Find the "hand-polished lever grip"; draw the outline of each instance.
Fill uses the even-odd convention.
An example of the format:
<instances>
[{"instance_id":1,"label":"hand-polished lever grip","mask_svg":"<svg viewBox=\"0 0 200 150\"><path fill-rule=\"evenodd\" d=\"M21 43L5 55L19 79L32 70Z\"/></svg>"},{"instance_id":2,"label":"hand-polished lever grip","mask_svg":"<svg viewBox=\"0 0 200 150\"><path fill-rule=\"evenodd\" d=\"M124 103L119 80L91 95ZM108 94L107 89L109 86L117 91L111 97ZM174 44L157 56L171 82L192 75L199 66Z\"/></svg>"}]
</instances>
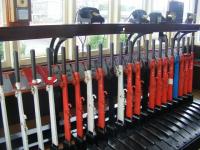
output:
<instances>
[{"instance_id":1,"label":"hand-polished lever grip","mask_svg":"<svg viewBox=\"0 0 200 150\"><path fill-rule=\"evenodd\" d=\"M110 52L111 64L111 68L115 67L114 66L114 44L112 42L110 45Z\"/></svg>"},{"instance_id":2,"label":"hand-polished lever grip","mask_svg":"<svg viewBox=\"0 0 200 150\"><path fill-rule=\"evenodd\" d=\"M148 62L149 56L149 40L147 40L145 41L146 53L146 62Z\"/></svg>"},{"instance_id":3,"label":"hand-polished lever grip","mask_svg":"<svg viewBox=\"0 0 200 150\"><path fill-rule=\"evenodd\" d=\"M52 60L51 61L52 56L51 58L52 54L50 53L52 53L50 48L47 48L46 52L47 54L47 61L48 73L48 77L52 77L52 69L51 66L52 68L51 64L52 66L51 62Z\"/></svg>"},{"instance_id":4,"label":"hand-polished lever grip","mask_svg":"<svg viewBox=\"0 0 200 150\"><path fill-rule=\"evenodd\" d=\"M14 66L15 76L16 82L20 82L20 78L19 65L18 52L16 51L14 51Z\"/></svg>"},{"instance_id":5,"label":"hand-polished lever grip","mask_svg":"<svg viewBox=\"0 0 200 150\"><path fill-rule=\"evenodd\" d=\"M128 41L128 50L130 55L129 58L129 63L132 63L133 59L133 43L130 41Z\"/></svg>"},{"instance_id":6,"label":"hand-polished lever grip","mask_svg":"<svg viewBox=\"0 0 200 150\"><path fill-rule=\"evenodd\" d=\"M190 37L187 37L187 50L186 50L189 55L190 43Z\"/></svg>"},{"instance_id":7,"label":"hand-polished lever grip","mask_svg":"<svg viewBox=\"0 0 200 150\"><path fill-rule=\"evenodd\" d=\"M169 39L165 38L165 57L168 57L168 40Z\"/></svg>"},{"instance_id":8,"label":"hand-polished lever grip","mask_svg":"<svg viewBox=\"0 0 200 150\"><path fill-rule=\"evenodd\" d=\"M171 40L171 56L174 56L174 52L175 42L173 37Z\"/></svg>"},{"instance_id":9,"label":"hand-polished lever grip","mask_svg":"<svg viewBox=\"0 0 200 150\"><path fill-rule=\"evenodd\" d=\"M185 53L185 37L183 37L182 40L182 53Z\"/></svg>"},{"instance_id":10,"label":"hand-polished lever grip","mask_svg":"<svg viewBox=\"0 0 200 150\"><path fill-rule=\"evenodd\" d=\"M79 72L79 48L80 47L76 46L75 51L75 72Z\"/></svg>"},{"instance_id":11,"label":"hand-polished lever grip","mask_svg":"<svg viewBox=\"0 0 200 150\"><path fill-rule=\"evenodd\" d=\"M141 46L140 48L141 44L141 41L139 40L138 39L137 44L138 56L137 61L140 61L141 59Z\"/></svg>"},{"instance_id":12,"label":"hand-polished lever grip","mask_svg":"<svg viewBox=\"0 0 200 150\"><path fill-rule=\"evenodd\" d=\"M155 59L155 39L153 39L152 42L152 59Z\"/></svg>"},{"instance_id":13,"label":"hand-polished lever grip","mask_svg":"<svg viewBox=\"0 0 200 150\"><path fill-rule=\"evenodd\" d=\"M36 80L36 65L35 54L35 50L31 50L30 53L31 57L31 61L32 73L32 79L35 80Z\"/></svg>"},{"instance_id":14,"label":"hand-polished lever grip","mask_svg":"<svg viewBox=\"0 0 200 150\"><path fill-rule=\"evenodd\" d=\"M65 47L63 47L61 48L62 60L62 74L66 74L66 51Z\"/></svg>"},{"instance_id":15,"label":"hand-polished lever grip","mask_svg":"<svg viewBox=\"0 0 200 150\"><path fill-rule=\"evenodd\" d=\"M191 52L194 52L194 43L195 39L193 35L192 37L191 44Z\"/></svg>"},{"instance_id":16,"label":"hand-polished lever grip","mask_svg":"<svg viewBox=\"0 0 200 150\"><path fill-rule=\"evenodd\" d=\"M162 39L159 39L159 58L162 58Z\"/></svg>"},{"instance_id":17,"label":"hand-polished lever grip","mask_svg":"<svg viewBox=\"0 0 200 150\"><path fill-rule=\"evenodd\" d=\"M99 65L101 69L103 66L103 45L101 44L99 44Z\"/></svg>"}]
</instances>

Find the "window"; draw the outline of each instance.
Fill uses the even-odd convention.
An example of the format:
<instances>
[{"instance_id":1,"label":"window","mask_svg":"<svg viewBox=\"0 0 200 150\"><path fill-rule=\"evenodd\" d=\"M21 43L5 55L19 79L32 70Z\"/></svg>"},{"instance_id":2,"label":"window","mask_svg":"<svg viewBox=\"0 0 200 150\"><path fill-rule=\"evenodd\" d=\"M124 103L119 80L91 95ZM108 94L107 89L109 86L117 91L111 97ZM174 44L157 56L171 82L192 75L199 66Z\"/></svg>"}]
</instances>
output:
<instances>
[{"instance_id":1,"label":"window","mask_svg":"<svg viewBox=\"0 0 200 150\"><path fill-rule=\"evenodd\" d=\"M133 11L139 9L143 9L143 0L126 0L126 2L125 2L121 0L120 3L120 12L121 10L120 17L120 23L128 23L130 18L133 16L131 15ZM120 37L120 42L126 42L124 41L128 38L127 35L123 34L121 34Z\"/></svg>"},{"instance_id":2,"label":"window","mask_svg":"<svg viewBox=\"0 0 200 150\"><path fill-rule=\"evenodd\" d=\"M197 9L198 7L196 17L196 23L199 24L200 22L200 8L199 10L200 6L200 2L198 2L198 4ZM196 44L200 45L200 32L199 30L196 34L195 32L195 44Z\"/></svg>"},{"instance_id":3,"label":"window","mask_svg":"<svg viewBox=\"0 0 200 150\"><path fill-rule=\"evenodd\" d=\"M187 17L187 13L193 13L194 11L194 6L195 0L178 0L184 3L184 10L183 21L185 21Z\"/></svg>"},{"instance_id":4,"label":"window","mask_svg":"<svg viewBox=\"0 0 200 150\"><path fill-rule=\"evenodd\" d=\"M160 1L156 0L152 0L152 9L150 9L154 12L161 12L164 17L166 16L166 13L168 9L168 5L171 0L164 0ZM194 0L177 0L184 3L184 9L183 22L184 22L187 16L188 11L189 12L192 12L193 14L194 6Z\"/></svg>"},{"instance_id":5,"label":"window","mask_svg":"<svg viewBox=\"0 0 200 150\"><path fill-rule=\"evenodd\" d=\"M35 50L35 53L37 57L40 56L45 56L46 54L46 48L48 48L50 44L51 39L41 39L37 40L28 40L20 41L19 45L20 49L20 58L29 58L30 56L30 50L33 49Z\"/></svg>"},{"instance_id":6,"label":"window","mask_svg":"<svg viewBox=\"0 0 200 150\"><path fill-rule=\"evenodd\" d=\"M168 10L168 6L169 0L164 0L160 1L156 0L151 1L153 2L152 5L152 10L151 8L152 12L158 12L162 13L162 14L165 18L166 14L167 10Z\"/></svg>"},{"instance_id":7,"label":"window","mask_svg":"<svg viewBox=\"0 0 200 150\"><path fill-rule=\"evenodd\" d=\"M63 22L63 0L31 0L32 10L32 18L31 25L48 24L62 24Z\"/></svg>"},{"instance_id":8,"label":"window","mask_svg":"<svg viewBox=\"0 0 200 150\"><path fill-rule=\"evenodd\" d=\"M151 12L161 12L164 18L165 16L166 18L166 14L168 10L169 6L169 2L174 0L164 0L160 1L156 0L152 0L151 8ZM193 13L194 9L194 1L196 0L177 0L175 1L183 2L184 4L183 22L184 23L186 19L187 15L188 12L189 14L189 12ZM153 33L152 36L155 39L159 38L158 37L158 33Z\"/></svg>"},{"instance_id":9,"label":"window","mask_svg":"<svg viewBox=\"0 0 200 150\"><path fill-rule=\"evenodd\" d=\"M80 9L84 7L93 7L99 9L100 13L105 19L105 23L108 22L108 0L76 0L76 12Z\"/></svg>"},{"instance_id":10,"label":"window","mask_svg":"<svg viewBox=\"0 0 200 150\"><path fill-rule=\"evenodd\" d=\"M3 26L3 12L2 1L0 1L0 27ZM0 54L2 61L4 58L4 46L3 42L0 42Z\"/></svg>"},{"instance_id":11,"label":"window","mask_svg":"<svg viewBox=\"0 0 200 150\"><path fill-rule=\"evenodd\" d=\"M84 7L94 7L98 9L99 9L100 13L104 18L105 19L105 23L108 23L108 17L109 11L108 4L108 0L76 0L76 12L78 12L78 10ZM76 40L76 44L80 47L78 48L83 49L80 51L86 51L86 43L91 45L92 50L94 50L98 49L99 42L100 43L102 43L104 48L108 48L108 36L100 35L95 35L93 36L87 36L86 40L85 41L85 37L77 37ZM84 50L82 47L82 43L84 43Z\"/></svg>"},{"instance_id":12,"label":"window","mask_svg":"<svg viewBox=\"0 0 200 150\"><path fill-rule=\"evenodd\" d=\"M2 1L0 1L0 27L3 26L3 12Z\"/></svg>"},{"instance_id":13,"label":"window","mask_svg":"<svg viewBox=\"0 0 200 150\"><path fill-rule=\"evenodd\" d=\"M121 0L121 5L120 3L121 7L120 5L121 9L121 14L120 21L121 23L125 23L128 22L130 16L133 11L137 9L142 9L143 5L143 0L126 0L126 2L125 2Z\"/></svg>"},{"instance_id":14,"label":"window","mask_svg":"<svg viewBox=\"0 0 200 150\"><path fill-rule=\"evenodd\" d=\"M43 25L62 24L63 22L63 0L31 0L32 10L32 21L29 23L32 25ZM28 40L20 41L19 46L20 58L22 59L29 58L30 56L30 51L31 49L35 49L36 54L37 58L39 56L45 56L46 54L46 48L48 48L50 44L51 39L41 39L37 40Z\"/></svg>"}]
</instances>

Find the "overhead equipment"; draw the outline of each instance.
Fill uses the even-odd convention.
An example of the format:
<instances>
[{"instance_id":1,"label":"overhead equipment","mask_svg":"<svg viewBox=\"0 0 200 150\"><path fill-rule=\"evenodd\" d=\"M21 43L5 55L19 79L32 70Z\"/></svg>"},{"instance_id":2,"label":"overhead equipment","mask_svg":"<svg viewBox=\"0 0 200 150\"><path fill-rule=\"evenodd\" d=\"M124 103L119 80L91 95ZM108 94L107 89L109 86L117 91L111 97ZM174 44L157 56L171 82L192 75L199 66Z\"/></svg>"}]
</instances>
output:
<instances>
[{"instance_id":1,"label":"overhead equipment","mask_svg":"<svg viewBox=\"0 0 200 150\"><path fill-rule=\"evenodd\" d=\"M78 12L78 16L77 21L78 22L82 24L90 24L97 23L101 23L101 24L105 22L105 20L100 14L99 10L97 8L89 7L83 7L85 8L81 8Z\"/></svg>"},{"instance_id":2,"label":"overhead equipment","mask_svg":"<svg viewBox=\"0 0 200 150\"><path fill-rule=\"evenodd\" d=\"M174 22L177 23L182 23L183 21L183 15L184 7L184 3L179 1L173 0L174 1L170 1L169 4L169 10L167 11L169 11L175 15L175 19Z\"/></svg>"},{"instance_id":3,"label":"overhead equipment","mask_svg":"<svg viewBox=\"0 0 200 150\"><path fill-rule=\"evenodd\" d=\"M129 19L129 22L135 24L148 23L149 22L147 13L146 12L146 11L138 9L139 10L134 10L131 15L132 17L133 18Z\"/></svg>"}]
</instances>

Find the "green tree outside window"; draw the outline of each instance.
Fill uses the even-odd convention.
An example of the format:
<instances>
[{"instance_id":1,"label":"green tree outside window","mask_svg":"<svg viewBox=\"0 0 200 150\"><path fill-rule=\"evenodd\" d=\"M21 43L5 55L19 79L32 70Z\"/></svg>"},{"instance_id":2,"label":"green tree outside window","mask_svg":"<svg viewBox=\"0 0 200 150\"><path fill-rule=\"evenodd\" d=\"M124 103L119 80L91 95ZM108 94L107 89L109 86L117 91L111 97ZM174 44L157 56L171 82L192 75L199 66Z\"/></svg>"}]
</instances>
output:
<instances>
[{"instance_id":1,"label":"green tree outside window","mask_svg":"<svg viewBox=\"0 0 200 150\"><path fill-rule=\"evenodd\" d=\"M94 50L94 49L98 49L99 44L102 43L104 48L107 48L108 46L108 37L106 36L98 35L94 35L96 36L91 36L88 40L88 44L92 45L91 46L91 49Z\"/></svg>"},{"instance_id":2,"label":"green tree outside window","mask_svg":"<svg viewBox=\"0 0 200 150\"><path fill-rule=\"evenodd\" d=\"M0 42L0 53L1 59L4 59L4 54L3 47L3 43Z\"/></svg>"}]
</instances>

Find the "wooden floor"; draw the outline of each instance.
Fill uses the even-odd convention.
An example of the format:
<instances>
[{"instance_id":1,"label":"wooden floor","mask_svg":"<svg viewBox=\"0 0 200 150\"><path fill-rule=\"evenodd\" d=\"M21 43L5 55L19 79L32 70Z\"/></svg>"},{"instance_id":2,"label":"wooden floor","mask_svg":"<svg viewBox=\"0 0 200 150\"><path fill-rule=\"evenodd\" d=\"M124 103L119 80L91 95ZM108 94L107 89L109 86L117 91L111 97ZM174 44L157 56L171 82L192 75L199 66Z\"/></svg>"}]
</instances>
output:
<instances>
[{"instance_id":1,"label":"wooden floor","mask_svg":"<svg viewBox=\"0 0 200 150\"><path fill-rule=\"evenodd\" d=\"M195 99L199 99L200 101L200 90L193 90L193 94Z\"/></svg>"}]
</instances>

